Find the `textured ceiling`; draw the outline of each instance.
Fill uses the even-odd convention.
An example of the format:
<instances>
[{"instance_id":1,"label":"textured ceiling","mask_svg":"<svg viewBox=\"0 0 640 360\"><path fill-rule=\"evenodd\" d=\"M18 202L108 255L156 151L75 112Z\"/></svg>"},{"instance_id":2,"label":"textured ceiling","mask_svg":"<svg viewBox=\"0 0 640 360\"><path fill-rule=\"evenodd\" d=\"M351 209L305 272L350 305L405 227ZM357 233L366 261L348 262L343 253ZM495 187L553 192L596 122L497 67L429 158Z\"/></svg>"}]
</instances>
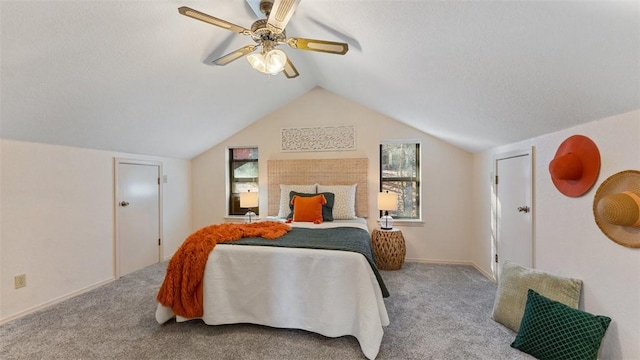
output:
<instances>
[{"instance_id":1,"label":"textured ceiling","mask_svg":"<svg viewBox=\"0 0 640 360\"><path fill-rule=\"evenodd\" d=\"M0 1L1 90L0 135L4 138L190 159L264 116L318 86L470 151L479 151L640 108L640 1L464 1L302 0L287 28L287 35L348 42L351 50L345 57L283 48L302 75L295 79L259 74L242 59L222 67L202 63L253 42L250 38L177 14L177 7L188 6L248 28L257 17L245 0L175 1Z\"/></svg>"}]
</instances>

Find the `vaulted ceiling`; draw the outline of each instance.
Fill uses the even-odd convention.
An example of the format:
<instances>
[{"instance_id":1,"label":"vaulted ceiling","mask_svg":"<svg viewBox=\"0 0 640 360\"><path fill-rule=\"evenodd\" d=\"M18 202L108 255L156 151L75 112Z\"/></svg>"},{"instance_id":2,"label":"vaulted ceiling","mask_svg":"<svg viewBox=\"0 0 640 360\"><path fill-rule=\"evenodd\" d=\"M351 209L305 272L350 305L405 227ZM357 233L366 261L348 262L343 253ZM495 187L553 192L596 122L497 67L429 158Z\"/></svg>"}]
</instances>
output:
<instances>
[{"instance_id":1,"label":"vaulted ceiling","mask_svg":"<svg viewBox=\"0 0 640 360\"><path fill-rule=\"evenodd\" d=\"M253 42L250 38L178 14L177 8L185 5L247 28L258 18L252 8L258 0L246 0L82 1L4 1L0 1L1 89L0 135L4 138L160 156L192 158L278 108L318 86L472 152L525 139L640 108L640 1L408 1L392 0L302 0L286 29L289 36L348 42L351 50L343 56L283 48L302 75L294 79L257 73L243 58L221 67L206 62Z\"/></svg>"}]
</instances>

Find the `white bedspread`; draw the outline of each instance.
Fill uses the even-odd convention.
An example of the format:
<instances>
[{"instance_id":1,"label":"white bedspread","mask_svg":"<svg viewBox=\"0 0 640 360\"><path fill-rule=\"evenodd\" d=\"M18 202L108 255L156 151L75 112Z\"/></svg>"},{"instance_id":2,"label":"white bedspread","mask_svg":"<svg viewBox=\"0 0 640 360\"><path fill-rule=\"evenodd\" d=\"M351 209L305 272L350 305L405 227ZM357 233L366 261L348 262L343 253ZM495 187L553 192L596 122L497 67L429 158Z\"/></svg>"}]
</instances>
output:
<instances>
[{"instance_id":1,"label":"white bedspread","mask_svg":"<svg viewBox=\"0 0 640 360\"><path fill-rule=\"evenodd\" d=\"M371 360L377 356L383 335L383 327L390 323L378 282L367 260L361 254L343 251L220 244L210 254L204 275L203 296L204 313L202 318L204 322L210 325L241 323L250 323L282 328L293 328L311 331L330 337L349 335L356 337L365 356ZM156 319L160 324L176 316L170 308L157 304ZM316 227L338 226L340 222L326 223ZM178 316L178 322L190 320ZM293 224L308 227L312 224Z\"/></svg>"}]
</instances>

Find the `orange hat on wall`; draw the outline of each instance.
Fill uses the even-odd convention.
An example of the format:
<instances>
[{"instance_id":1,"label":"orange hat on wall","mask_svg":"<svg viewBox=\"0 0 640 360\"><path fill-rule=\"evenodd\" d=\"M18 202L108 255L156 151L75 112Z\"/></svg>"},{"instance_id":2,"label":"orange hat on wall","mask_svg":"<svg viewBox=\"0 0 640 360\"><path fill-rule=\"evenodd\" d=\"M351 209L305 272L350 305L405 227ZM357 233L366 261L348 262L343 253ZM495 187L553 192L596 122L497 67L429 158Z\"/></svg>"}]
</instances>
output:
<instances>
[{"instance_id":1,"label":"orange hat on wall","mask_svg":"<svg viewBox=\"0 0 640 360\"><path fill-rule=\"evenodd\" d=\"M600 167L600 153L595 143L588 137L581 135L574 135L562 142L557 151L554 158L549 164L549 170L553 184L563 194L570 197L578 197L586 193L595 183L599 173Z\"/></svg>"}]
</instances>

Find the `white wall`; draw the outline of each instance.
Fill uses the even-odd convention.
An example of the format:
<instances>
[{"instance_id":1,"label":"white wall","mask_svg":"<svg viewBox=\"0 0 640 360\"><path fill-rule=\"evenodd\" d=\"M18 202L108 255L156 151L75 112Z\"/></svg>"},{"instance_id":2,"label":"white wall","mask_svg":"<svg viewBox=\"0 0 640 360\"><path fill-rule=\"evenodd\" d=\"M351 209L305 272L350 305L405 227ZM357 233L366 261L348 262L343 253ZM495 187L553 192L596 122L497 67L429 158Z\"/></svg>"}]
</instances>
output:
<instances>
[{"instance_id":1,"label":"white wall","mask_svg":"<svg viewBox=\"0 0 640 360\"><path fill-rule=\"evenodd\" d=\"M169 258L191 230L190 160L186 160L143 156L61 146L31 143L2 139L0 143L0 167L1 171L0 204L1 225L0 236L1 271L0 276L0 323L114 279L114 156L161 161L169 182L163 185L163 221L164 255ZM19 274L27 274L27 287L15 290L12 277Z\"/></svg>"},{"instance_id":2,"label":"white wall","mask_svg":"<svg viewBox=\"0 0 640 360\"><path fill-rule=\"evenodd\" d=\"M260 184L260 213L263 217L267 210L267 159L368 157L369 161L369 228L375 227L379 214L376 208L376 198L379 187L379 143L383 140L411 139L420 141L422 153L422 200L423 224L396 224L403 232L407 245L407 260L424 261L465 262L469 260L469 249L471 211L469 205L471 182L472 155L433 137L320 88L315 89L268 115L242 131L192 160L194 230L209 224L223 221L226 213L225 183L226 149L230 146L259 146ZM280 151L280 128L287 127L335 125L356 125L356 151L284 153Z\"/></svg>"},{"instance_id":3,"label":"white wall","mask_svg":"<svg viewBox=\"0 0 640 360\"><path fill-rule=\"evenodd\" d=\"M512 150L534 146L534 261L536 268L546 271L583 280L582 309L592 313L606 315L613 319L604 340L600 354L602 359L640 359L640 250L621 246L608 239L595 224L592 208L594 195L599 185L610 176L622 170L640 169L640 110L638 110L506 146L502 146L483 153L474 154L473 167L474 177L474 221L472 261L489 274L492 260L490 215L491 201L489 175L493 170L492 157L497 154ZM556 189L550 179L548 166L559 146L568 136L580 134L590 137L598 146L601 157L601 169L596 184L582 197L570 198L563 195Z\"/></svg>"}]
</instances>

